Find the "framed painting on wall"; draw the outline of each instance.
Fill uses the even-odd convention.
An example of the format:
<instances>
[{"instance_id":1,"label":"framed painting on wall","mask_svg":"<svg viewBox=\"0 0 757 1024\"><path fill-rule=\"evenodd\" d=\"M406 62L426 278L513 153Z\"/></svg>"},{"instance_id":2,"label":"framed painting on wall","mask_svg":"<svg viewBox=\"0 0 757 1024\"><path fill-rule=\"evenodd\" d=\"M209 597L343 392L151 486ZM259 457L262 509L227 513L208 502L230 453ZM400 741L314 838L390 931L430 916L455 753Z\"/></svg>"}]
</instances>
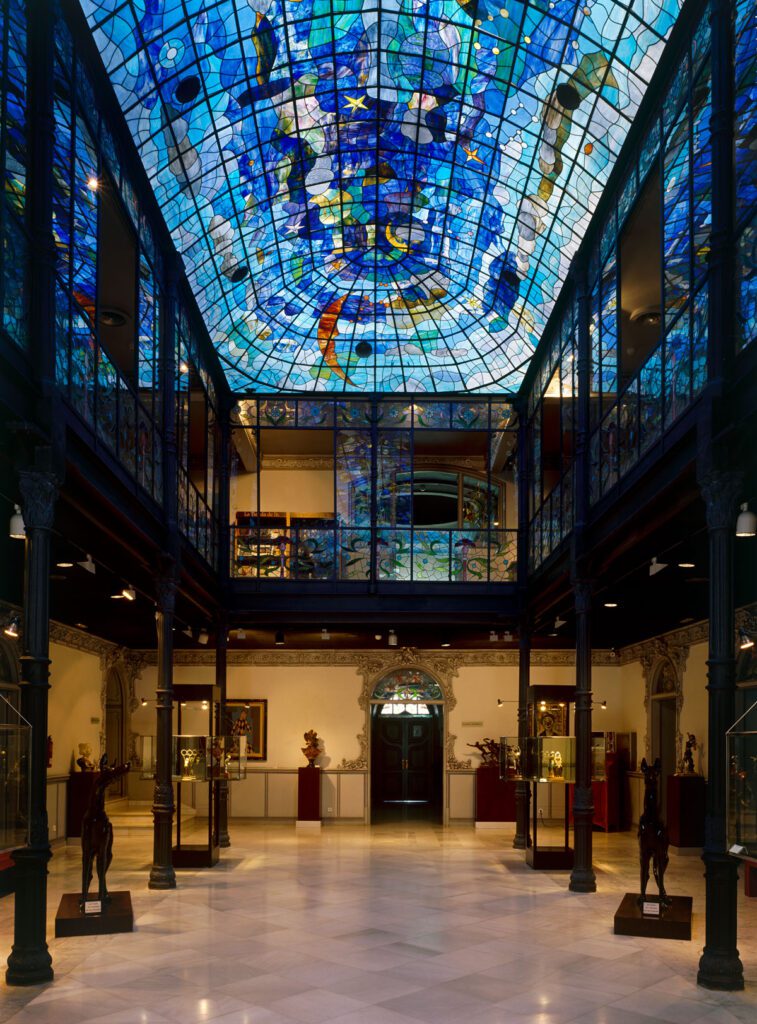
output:
<instances>
[{"instance_id":1,"label":"framed painting on wall","mask_svg":"<svg viewBox=\"0 0 757 1024\"><path fill-rule=\"evenodd\" d=\"M267 699L234 699L226 701L226 714L222 730L225 735L246 738L246 756L248 760L259 760L263 761L267 759Z\"/></svg>"},{"instance_id":2,"label":"framed painting on wall","mask_svg":"<svg viewBox=\"0 0 757 1024\"><path fill-rule=\"evenodd\" d=\"M563 736L567 735L567 724L566 705L562 703L551 703L541 702L532 708L533 720L532 735L540 737Z\"/></svg>"}]
</instances>

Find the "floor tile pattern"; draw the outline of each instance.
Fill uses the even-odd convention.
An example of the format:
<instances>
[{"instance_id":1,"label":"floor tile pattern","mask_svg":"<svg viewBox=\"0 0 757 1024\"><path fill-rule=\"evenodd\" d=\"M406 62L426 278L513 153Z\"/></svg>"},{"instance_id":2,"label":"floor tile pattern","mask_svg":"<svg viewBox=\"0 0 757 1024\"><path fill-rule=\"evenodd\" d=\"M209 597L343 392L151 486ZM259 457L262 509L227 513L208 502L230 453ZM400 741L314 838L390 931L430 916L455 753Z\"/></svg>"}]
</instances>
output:
<instances>
[{"instance_id":1,"label":"floor tile pattern","mask_svg":"<svg viewBox=\"0 0 757 1024\"><path fill-rule=\"evenodd\" d=\"M440 828L425 824L366 826L328 825L317 835L296 833L293 824L232 823L232 846L213 870L180 872L177 891L151 893L146 886L152 840L149 831L117 836L109 887L131 890L137 924L134 934L97 938L50 939L56 982L24 990L0 985L0 1020L12 1024L200 1024L529 1024L755 1024L757 1020L757 900L739 896L740 946L747 982L745 993L714 993L695 986L696 967L703 943L704 881L699 857L672 857L667 878L669 892L694 896L693 942L643 940L612 935L613 916L623 894L638 886L634 835L594 835L598 893L578 896L567 891L568 874L531 871L503 832L476 833L471 827ZM61 893L77 889L80 850L74 845L57 847L49 869L50 930ZM5 957L12 941L12 896L0 901L0 932Z\"/></svg>"}]
</instances>

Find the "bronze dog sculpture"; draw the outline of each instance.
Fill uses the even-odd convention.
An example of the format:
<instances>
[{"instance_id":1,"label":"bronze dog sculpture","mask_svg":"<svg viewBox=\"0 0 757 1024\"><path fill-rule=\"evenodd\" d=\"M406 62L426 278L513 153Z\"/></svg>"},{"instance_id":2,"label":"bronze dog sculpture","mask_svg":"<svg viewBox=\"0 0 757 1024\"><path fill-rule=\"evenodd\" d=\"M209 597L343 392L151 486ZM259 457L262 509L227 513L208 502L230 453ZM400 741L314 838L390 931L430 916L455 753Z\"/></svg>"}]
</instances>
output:
<instances>
[{"instance_id":1,"label":"bronze dog sculpture","mask_svg":"<svg viewBox=\"0 0 757 1024\"><path fill-rule=\"evenodd\" d=\"M665 907L668 903L664 882L664 874L668 864L668 850L669 842L667 829L659 814L657 786L661 770L661 763L658 757L653 766L649 766L644 758L641 763L641 768L645 782L643 810L639 820L638 832L641 876L641 893L639 903L644 902L651 863L654 876L659 892L660 903Z\"/></svg>"},{"instance_id":2,"label":"bronze dog sculpture","mask_svg":"<svg viewBox=\"0 0 757 1024\"><path fill-rule=\"evenodd\" d=\"M105 791L115 780L129 771L131 763L108 767L106 754L101 758L89 804L82 820L81 842L82 848L82 888L80 900L81 907L86 902L95 864L97 869L99 891L98 898L104 905L109 899L106 886L106 874L112 860L113 828L105 810Z\"/></svg>"}]
</instances>

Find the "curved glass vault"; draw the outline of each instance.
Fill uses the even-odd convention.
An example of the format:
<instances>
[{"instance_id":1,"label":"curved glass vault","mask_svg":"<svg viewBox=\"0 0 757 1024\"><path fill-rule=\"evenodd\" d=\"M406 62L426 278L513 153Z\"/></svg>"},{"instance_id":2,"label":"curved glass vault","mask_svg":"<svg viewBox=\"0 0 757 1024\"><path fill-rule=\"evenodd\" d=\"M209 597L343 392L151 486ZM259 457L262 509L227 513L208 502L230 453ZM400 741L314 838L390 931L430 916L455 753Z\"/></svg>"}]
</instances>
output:
<instances>
[{"instance_id":1,"label":"curved glass vault","mask_svg":"<svg viewBox=\"0 0 757 1024\"><path fill-rule=\"evenodd\" d=\"M232 387L237 390L468 391L515 390L519 384L680 8L679 0L362 0L82 0L85 12Z\"/></svg>"}]
</instances>

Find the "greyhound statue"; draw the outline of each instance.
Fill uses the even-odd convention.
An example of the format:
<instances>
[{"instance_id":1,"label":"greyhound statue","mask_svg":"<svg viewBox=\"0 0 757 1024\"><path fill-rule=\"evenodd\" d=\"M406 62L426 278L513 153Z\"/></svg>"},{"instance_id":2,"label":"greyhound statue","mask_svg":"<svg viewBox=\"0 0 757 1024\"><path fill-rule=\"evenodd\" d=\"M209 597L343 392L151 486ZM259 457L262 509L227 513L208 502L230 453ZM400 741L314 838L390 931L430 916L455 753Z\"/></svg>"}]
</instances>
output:
<instances>
[{"instance_id":1,"label":"greyhound statue","mask_svg":"<svg viewBox=\"0 0 757 1024\"><path fill-rule=\"evenodd\" d=\"M658 887L661 906L665 906L669 903L664 886L664 874L668 864L668 850L669 842L667 828L660 818L657 788L661 770L661 763L659 757L651 767L644 758L641 763L641 768L645 782L643 810L639 820L638 832L641 876L641 885L640 904L645 898L651 861L655 881Z\"/></svg>"},{"instance_id":2,"label":"greyhound statue","mask_svg":"<svg viewBox=\"0 0 757 1024\"><path fill-rule=\"evenodd\" d=\"M82 888L80 900L80 907L86 902L95 864L98 876L99 890L98 898L103 904L109 900L106 885L106 874L112 860L113 828L105 810L105 791L115 780L129 771L130 762L108 768L106 754L101 758L95 779L89 804L82 820L81 842L82 846Z\"/></svg>"}]
</instances>

